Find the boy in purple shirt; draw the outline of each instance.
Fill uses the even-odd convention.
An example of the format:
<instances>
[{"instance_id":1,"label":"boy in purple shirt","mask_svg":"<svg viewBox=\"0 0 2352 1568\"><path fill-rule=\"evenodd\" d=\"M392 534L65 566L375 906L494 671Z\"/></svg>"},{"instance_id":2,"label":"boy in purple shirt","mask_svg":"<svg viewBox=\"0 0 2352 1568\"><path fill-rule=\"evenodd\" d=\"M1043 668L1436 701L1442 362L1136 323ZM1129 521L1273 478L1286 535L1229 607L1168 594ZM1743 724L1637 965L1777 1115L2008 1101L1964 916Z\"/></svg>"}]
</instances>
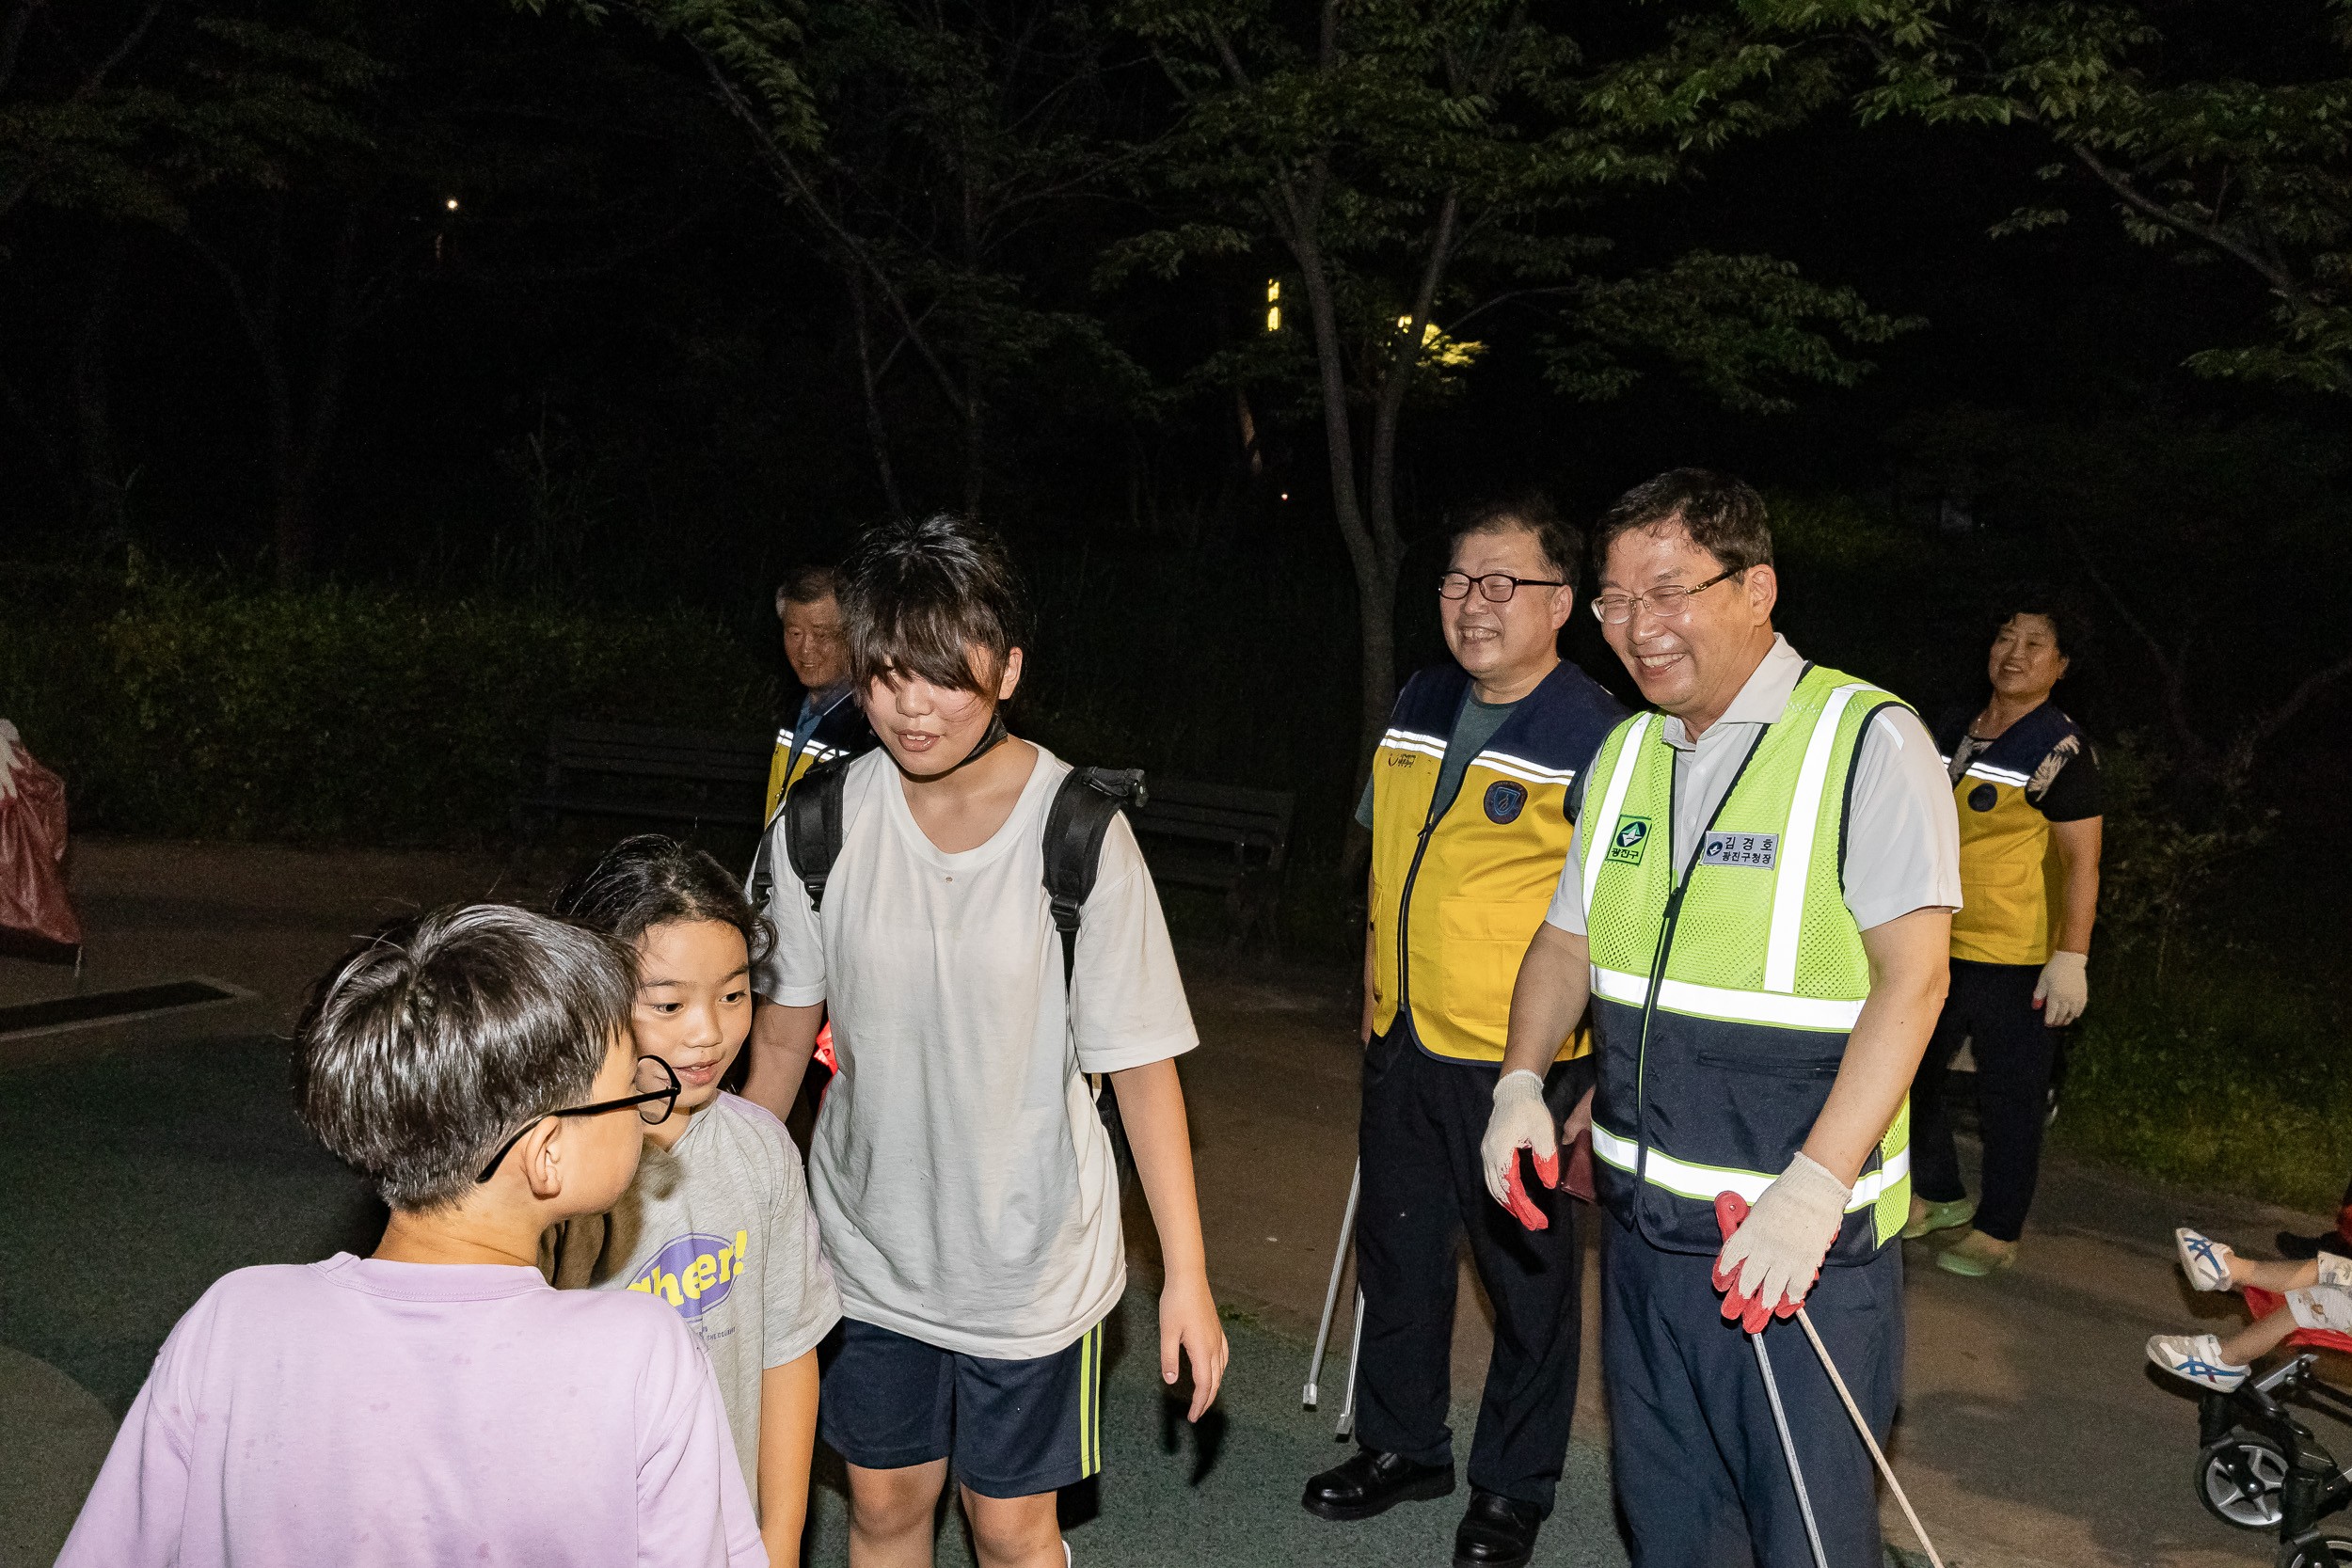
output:
<instances>
[{"instance_id":1,"label":"boy in purple shirt","mask_svg":"<svg viewBox=\"0 0 2352 1568\"><path fill-rule=\"evenodd\" d=\"M697 1341L664 1302L626 1292L556 1292L535 1269L538 1238L550 1224L610 1208L634 1175L644 1125L666 1117L679 1084L659 1058L637 1058L628 1031L635 986L628 954L590 933L507 907L445 910L362 947L325 984L299 1033L294 1070L298 1113L326 1147L374 1182L393 1212L373 1258L242 1269L217 1281L175 1326L130 1412L59 1560L61 1568L465 1564L766 1565L716 1384Z\"/></svg>"}]
</instances>

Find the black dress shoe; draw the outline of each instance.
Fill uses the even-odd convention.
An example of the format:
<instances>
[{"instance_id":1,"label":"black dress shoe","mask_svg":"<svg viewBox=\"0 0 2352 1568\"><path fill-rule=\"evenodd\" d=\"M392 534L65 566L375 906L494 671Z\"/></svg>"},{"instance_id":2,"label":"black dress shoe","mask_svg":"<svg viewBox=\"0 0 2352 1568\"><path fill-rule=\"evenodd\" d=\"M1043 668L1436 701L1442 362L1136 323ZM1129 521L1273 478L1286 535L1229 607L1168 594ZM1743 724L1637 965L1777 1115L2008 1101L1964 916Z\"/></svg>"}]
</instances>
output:
<instances>
[{"instance_id":1,"label":"black dress shoe","mask_svg":"<svg viewBox=\"0 0 2352 1568\"><path fill-rule=\"evenodd\" d=\"M1470 1501L1455 1535L1454 1568L1523 1568L1532 1559L1534 1545L1543 1519L1537 1506L1473 1488Z\"/></svg>"},{"instance_id":2,"label":"black dress shoe","mask_svg":"<svg viewBox=\"0 0 2352 1568\"><path fill-rule=\"evenodd\" d=\"M1430 1499L1451 1495L1455 1485L1453 1466L1422 1465L1397 1454L1365 1449L1339 1465L1309 1480L1301 1503L1309 1513L1332 1521L1354 1521L1372 1517L1403 1501Z\"/></svg>"},{"instance_id":3,"label":"black dress shoe","mask_svg":"<svg viewBox=\"0 0 2352 1568\"><path fill-rule=\"evenodd\" d=\"M2289 1231L2280 1231L2275 1239L2276 1248L2283 1258L2296 1260L2309 1260L2323 1252L2337 1256L2352 1256L2352 1243L2347 1243L2338 1232L2330 1231L2313 1237Z\"/></svg>"}]
</instances>

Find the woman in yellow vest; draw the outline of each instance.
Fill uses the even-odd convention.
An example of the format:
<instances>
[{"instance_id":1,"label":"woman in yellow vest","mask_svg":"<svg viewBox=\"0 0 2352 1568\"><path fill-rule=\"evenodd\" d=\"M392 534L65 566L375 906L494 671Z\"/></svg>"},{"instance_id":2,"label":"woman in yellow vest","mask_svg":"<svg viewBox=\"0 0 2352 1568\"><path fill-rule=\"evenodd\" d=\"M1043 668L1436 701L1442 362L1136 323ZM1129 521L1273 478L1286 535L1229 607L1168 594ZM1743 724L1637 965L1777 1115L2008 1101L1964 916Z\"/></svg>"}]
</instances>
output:
<instances>
[{"instance_id":1,"label":"woman in yellow vest","mask_svg":"<svg viewBox=\"0 0 2352 1568\"><path fill-rule=\"evenodd\" d=\"M1949 994L1913 1087L1913 1195L1907 1238L1974 1225L1936 1259L1945 1271L1975 1278L2011 1266L2036 1183L2057 1029L2074 1022L2087 1004L2086 962L2097 903L2102 826L2097 754L2079 726L2049 700L2068 666L2058 617L2045 610L2011 613L1994 636L1989 660L1991 701L1972 715L1962 709L1938 727L1935 739L1953 783L1960 823L1963 908L1953 917ZM1948 1067L1963 1040L1971 1041L1984 1154L1980 1199L1968 1198L1954 1153L1947 1089Z\"/></svg>"}]
</instances>

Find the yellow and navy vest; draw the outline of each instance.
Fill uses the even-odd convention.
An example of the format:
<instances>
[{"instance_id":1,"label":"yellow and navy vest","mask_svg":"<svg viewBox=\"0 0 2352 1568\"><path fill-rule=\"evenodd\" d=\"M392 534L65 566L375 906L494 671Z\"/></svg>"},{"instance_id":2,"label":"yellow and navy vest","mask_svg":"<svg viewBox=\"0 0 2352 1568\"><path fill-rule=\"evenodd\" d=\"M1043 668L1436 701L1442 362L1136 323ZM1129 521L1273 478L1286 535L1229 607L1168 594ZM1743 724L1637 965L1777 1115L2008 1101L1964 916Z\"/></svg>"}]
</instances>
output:
<instances>
[{"instance_id":1,"label":"yellow and navy vest","mask_svg":"<svg viewBox=\"0 0 2352 1568\"><path fill-rule=\"evenodd\" d=\"M771 821L784 796L815 765L839 755L856 755L871 748L876 738L852 691L842 696L812 721L810 736L796 761L791 755L797 731L791 724L778 730L767 787L763 816Z\"/></svg>"},{"instance_id":2,"label":"yellow and navy vest","mask_svg":"<svg viewBox=\"0 0 2352 1568\"><path fill-rule=\"evenodd\" d=\"M1511 996L1520 961L1549 906L1572 839L1565 800L1578 771L1625 709L1573 665L1565 661L1517 705L1465 771L1453 800L1435 799L1439 768L1470 678L1451 662L1416 673L1400 694L1374 761L1374 830L1371 910L1376 990L1375 1031L1386 1034L1403 1020L1418 1048L1436 1057L1491 1063L1503 1057ZM1590 1050L1581 1035L1562 1043L1563 1057Z\"/></svg>"},{"instance_id":3,"label":"yellow and navy vest","mask_svg":"<svg viewBox=\"0 0 2352 1568\"><path fill-rule=\"evenodd\" d=\"M2039 967L2049 959L2056 937L2052 914L2062 903L2063 876L2049 821L2026 797L2026 786L2045 762L2062 751L2089 751L2089 739L2067 715L2047 701L2011 725L1968 766L1954 786L1959 820L1963 906L1953 918L1950 957L1963 960ZM1955 748L1965 740L1969 716L1962 715L1935 737L1947 768Z\"/></svg>"},{"instance_id":4,"label":"yellow and navy vest","mask_svg":"<svg viewBox=\"0 0 2352 1568\"><path fill-rule=\"evenodd\" d=\"M1725 1189L1754 1201L1800 1151L1827 1099L1869 987L1868 960L1841 888L1849 788L1865 725L1899 698L1836 672L1808 664L1780 718L1758 735L1680 878L1673 837L1674 752L1654 712L1620 723L1594 760L1585 784L1583 885L1593 972L1593 1015L1601 1053L1593 1128L1597 1194L1614 1216L1665 1250L1715 1253L1722 1243L1712 1202ZM1859 1263L1894 1240L1909 1217L1908 1101L1860 1174L1829 1263Z\"/></svg>"}]
</instances>

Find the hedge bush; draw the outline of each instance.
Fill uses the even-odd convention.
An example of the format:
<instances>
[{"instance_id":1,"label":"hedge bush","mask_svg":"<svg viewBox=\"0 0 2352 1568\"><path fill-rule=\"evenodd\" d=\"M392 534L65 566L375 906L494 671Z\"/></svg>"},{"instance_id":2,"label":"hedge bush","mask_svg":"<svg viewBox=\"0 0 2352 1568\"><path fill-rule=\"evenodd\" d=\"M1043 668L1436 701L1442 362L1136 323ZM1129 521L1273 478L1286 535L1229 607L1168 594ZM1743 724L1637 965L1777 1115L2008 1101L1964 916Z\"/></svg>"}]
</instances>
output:
<instances>
[{"instance_id":1,"label":"hedge bush","mask_svg":"<svg viewBox=\"0 0 2352 1568\"><path fill-rule=\"evenodd\" d=\"M67 777L77 827L167 836L449 846L477 844L504 831L514 800L539 763L551 718L608 718L759 734L774 721L775 678L756 653L717 622L679 612L629 618L575 609L477 597L438 603L406 594L330 586L295 592L154 576L107 583L56 573L25 575L0 604L0 714L16 720L33 752Z\"/></svg>"}]
</instances>

